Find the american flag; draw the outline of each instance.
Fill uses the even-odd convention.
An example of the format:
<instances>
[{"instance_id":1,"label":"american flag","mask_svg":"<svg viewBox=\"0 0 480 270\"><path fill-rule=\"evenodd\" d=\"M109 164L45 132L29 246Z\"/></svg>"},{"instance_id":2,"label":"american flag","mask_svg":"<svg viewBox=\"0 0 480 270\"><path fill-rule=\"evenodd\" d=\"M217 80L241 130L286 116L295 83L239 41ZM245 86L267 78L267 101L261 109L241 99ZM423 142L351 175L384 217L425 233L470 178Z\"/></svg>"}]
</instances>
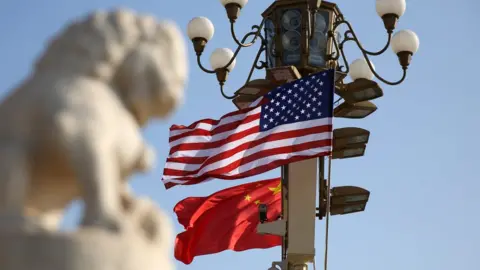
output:
<instances>
[{"instance_id":1,"label":"american flag","mask_svg":"<svg viewBox=\"0 0 480 270\"><path fill-rule=\"evenodd\" d=\"M332 147L332 126L334 79L334 70L327 70L281 85L256 101L250 107L226 114L218 120L206 119L198 121L189 126L173 125L170 129L170 151L164 169L163 181L167 189L177 185L191 185L207 181L213 178L228 180L244 178L263 173L283 165L293 162L316 157L329 155Z\"/></svg>"}]
</instances>

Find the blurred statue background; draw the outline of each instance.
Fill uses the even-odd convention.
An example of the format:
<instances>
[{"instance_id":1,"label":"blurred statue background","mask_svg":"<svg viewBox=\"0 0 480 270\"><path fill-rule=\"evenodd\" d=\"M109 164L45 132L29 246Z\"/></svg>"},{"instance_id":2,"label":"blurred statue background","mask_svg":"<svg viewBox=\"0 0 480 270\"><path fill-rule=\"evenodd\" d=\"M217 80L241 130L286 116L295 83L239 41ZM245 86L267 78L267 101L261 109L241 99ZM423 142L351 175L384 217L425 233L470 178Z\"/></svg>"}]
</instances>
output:
<instances>
[{"instance_id":1,"label":"blurred statue background","mask_svg":"<svg viewBox=\"0 0 480 270\"><path fill-rule=\"evenodd\" d=\"M99 269L171 269L167 258L172 246L172 229L168 220L149 199L134 197L128 190L127 178L134 172L150 170L154 162L154 152L142 138L140 128L153 118L166 118L181 103L187 78L188 65L183 37L175 25L167 22L159 23L152 17L138 15L129 10L119 10L111 12L96 12L69 25L52 40L35 64L31 74L2 101L0 109L0 270L25 269L80 269L94 270ZM80 230L70 234L57 232L65 208L73 199L83 198L85 208Z\"/></svg>"}]
</instances>

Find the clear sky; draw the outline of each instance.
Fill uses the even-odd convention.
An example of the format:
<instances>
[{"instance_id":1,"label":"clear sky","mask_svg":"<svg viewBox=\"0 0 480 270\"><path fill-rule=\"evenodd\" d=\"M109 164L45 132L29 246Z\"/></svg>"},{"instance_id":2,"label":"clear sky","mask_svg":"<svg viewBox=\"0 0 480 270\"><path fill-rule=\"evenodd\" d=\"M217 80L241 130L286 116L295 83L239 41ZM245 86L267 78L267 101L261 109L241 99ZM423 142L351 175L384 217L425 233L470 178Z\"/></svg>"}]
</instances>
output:
<instances>
[{"instance_id":1,"label":"clear sky","mask_svg":"<svg viewBox=\"0 0 480 270\"><path fill-rule=\"evenodd\" d=\"M331 224L329 269L382 270L449 270L453 269L472 270L479 269L480 239L480 186L477 174L480 162L478 135L480 131L479 114L478 64L480 60L477 13L480 8L480 2L475 0L407 0L407 11L399 22L398 29L413 29L420 37L420 51L414 56L406 83L396 87L384 86L385 96L375 102L380 109L364 120L335 120L335 127L354 126L366 128L372 133L365 157L333 162L332 185L359 185L373 192L366 211L358 214L332 217ZM149 0L100 0L66 1L2 0L0 6L0 88L3 94L10 90L26 76L34 59L42 52L45 42L69 20L93 10L122 6L176 21L184 31L189 20L196 16L208 16L216 26L215 36L208 46L204 60L207 66L209 53L216 47L233 47L234 43L229 36L228 22L223 8L218 1L182 0L173 1ZM188 196L208 195L213 192L245 181L215 181L192 187L176 187L166 192L160 180L163 165L168 149L168 127L172 124L189 124L201 118L216 118L233 109L233 105L221 97L215 77L203 73L196 67L193 50L189 49L191 68L185 103L169 121L153 122L144 132L149 142L156 147L158 154L157 168L151 173L134 177L133 186L136 193L154 198L171 216L173 206L180 200ZM280 259L280 247L267 250L257 250L239 253L228 252L196 258L189 267L178 262L177 269L268 269L271 261ZM339 7L354 26L363 44L373 50L381 47L385 39L383 24L376 14L374 0L354 1L338 0ZM256 0L248 3L239 19L237 32L244 33L261 20L260 13L274 0ZM230 93L242 85L257 49L243 50L225 90ZM376 69L385 77L394 80L402 74L395 55L389 50L385 55L373 59ZM324 222L318 222L316 239L317 247L317 268L322 268ZM64 228L72 228L78 219L80 206L74 205L65 220ZM350 62L359 57L359 52L351 44L347 49ZM258 180L278 176L280 171L276 170L248 180ZM180 232L181 228L175 221L176 231ZM262 71L253 78L264 76Z\"/></svg>"}]
</instances>

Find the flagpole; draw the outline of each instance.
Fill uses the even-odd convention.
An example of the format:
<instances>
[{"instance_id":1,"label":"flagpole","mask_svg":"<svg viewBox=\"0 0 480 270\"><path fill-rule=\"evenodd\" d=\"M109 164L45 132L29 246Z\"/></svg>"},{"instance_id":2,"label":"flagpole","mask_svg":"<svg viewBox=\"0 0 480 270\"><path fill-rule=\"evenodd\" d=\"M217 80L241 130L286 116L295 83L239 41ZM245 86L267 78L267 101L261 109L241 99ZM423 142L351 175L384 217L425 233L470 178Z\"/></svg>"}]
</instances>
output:
<instances>
[{"instance_id":1,"label":"flagpole","mask_svg":"<svg viewBox=\"0 0 480 270\"><path fill-rule=\"evenodd\" d=\"M332 158L331 154L328 159L328 167L327 188L327 194L326 211L325 216L326 214L325 244L324 265L324 270L328 270L328 253L329 233L329 228L330 208L330 199L331 193L330 195L331 179Z\"/></svg>"},{"instance_id":2,"label":"flagpole","mask_svg":"<svg viewBox=\"0 0 480 270\"><path fill-rule=\"evenodd\" d=\"M281 202L282 212L282 219L286 221L286 226L288 226L288 222L286 204L285 202L286 198L286 192L288 189L288 165L281 167L281 180L282 184L281 193L282 198ZM282 261L287 259L286 258L287 241L288 234L284 234L286 235L282 237L282 244L281 255Z\"/></svg>"},{"instance_id":3,"label":"flagpole","mask_svg":"<svg viewBox=\"0 0 480 270\"><path fill-rule=\"evenodd\" d=\"M326 197L327 203L326 201L325 218L326 216L325 224L326 222L325 229L325 237L324 260L324 270L328 270L328 255L329 233L329 221L330 217L331 197L331 174L332 166L333 144L333 133L332 136L332 150L329 156L328 157L328 173L326 187ZM336 75L336 66L334 62L331 67L333 70L333 78L335 81ZM333 108L334 104L332 99L332 107L331 109L333 113ZM335 87L333 84L333 87L332 91L335 91ZM332 128L333 126L333 114L332 116Z\"/></svg>"},{"instance_id":4,"label":"flagpole","mask_svg":"<svg viewBox=\"0 0 480 270\"><path fill-rule=\"evenodd\" d=\"M289 270L296 269L296 265L289 265L297 259L291 260L287 258L292 251L295 256L299 256L289 248L290 240L292 231L297 239L291 238L294 243L294 249L299 249L299 239L304 239L302 237L307 234L308 227L302 226L293 228L289 222L291 216L289 208L290 204L298 208L298 203L302 204L303 210L307 210L312 202L306 199L310 193L299 186L307 186L314 188L316 183L319 185L318 189L321 190L325 176L325 157L319 157L318 160L312 163L308 161L294 163L283 166L281 170L282 188L282 218L285 222L286 230L282 240L281 256L283 264L282 269ZM327 203L323 205L326 209L322 214L322 206L320 201L319 204L319 216L325 215L326 219L325 246L325 257L324 266L326 270L328 266L328 235L329 231L330 205L331 171L332 157L330 154L328 164L328 174L325 192ZM296 175L295 180L296 185L292 187L289 184L290 174ZM311 255L313 264L315 262L315 251ZM305 223L309 223L307 215L301 219L305 219ZM308 241L300 248L309 247ZM313 200L313 209L316 209L316 204ZM298 219L300 217L296 211L295 218ZM300 234L298 230L307 229ZM314 171L311 171L312 165L315 167ZM303 254L308 254L305 248ZM315 176L311 178L312 172ZM298 192L303 189L303 193ZM333 76L335 77L335 71ZM321 199L319 196L319 202ZM291 190L293 188L296 190Z\"/></svg>"}]
</instances>

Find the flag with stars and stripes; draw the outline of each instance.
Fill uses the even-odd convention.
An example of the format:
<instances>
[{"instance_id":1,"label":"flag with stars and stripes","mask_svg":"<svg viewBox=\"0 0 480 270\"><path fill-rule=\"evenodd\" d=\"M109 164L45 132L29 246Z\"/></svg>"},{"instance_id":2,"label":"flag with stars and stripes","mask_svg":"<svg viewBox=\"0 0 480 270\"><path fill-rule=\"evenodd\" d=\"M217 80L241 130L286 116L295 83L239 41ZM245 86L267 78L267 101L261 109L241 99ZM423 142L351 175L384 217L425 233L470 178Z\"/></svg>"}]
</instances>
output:
<instances>
[{"instance_id":1,"label":"flag with stars and stripes","mask_svg":"<svg viewBox=\"0 0 480 270\"><path fill-rule=\"evenodd\" d=\"M164 169L163 181L167 189L176 185L189 185L196 184L210 180L214 178L226 180L240 179L263 173L289 163L316 157L330 155L332 146L332 127L334 84L334 70L327 70L282 85L274 89L253 103L250 107L226 114L218 120L206 119L198 121L189 126L173 125L170 129L170 151Z\"/></svg>"}]
</instances>

